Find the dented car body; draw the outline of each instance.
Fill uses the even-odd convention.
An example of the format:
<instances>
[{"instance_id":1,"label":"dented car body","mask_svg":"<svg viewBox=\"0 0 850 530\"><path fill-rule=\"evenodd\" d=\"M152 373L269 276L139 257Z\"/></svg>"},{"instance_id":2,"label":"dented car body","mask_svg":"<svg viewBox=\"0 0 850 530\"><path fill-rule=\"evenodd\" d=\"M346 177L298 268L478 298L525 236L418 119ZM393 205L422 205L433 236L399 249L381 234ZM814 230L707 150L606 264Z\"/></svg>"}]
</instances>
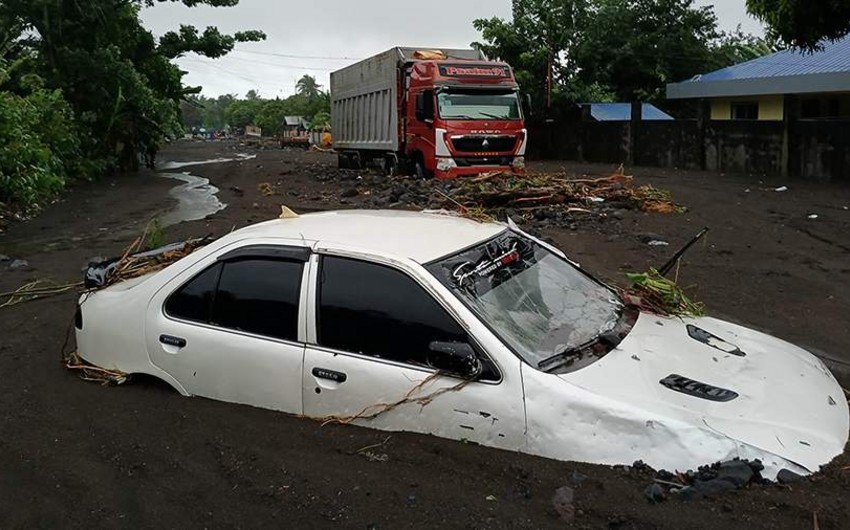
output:
<instances>
[{"instance_id":1,"label":"dented car body","mask_svg":"<svg viewBox=\"0 0 850 530\"><path fill-rule=\"evenodd\" d=\"M156 273L112 285L82 299L76 340L81 358L104 368L159 377L182 393L385 430L419 432L562 460L624 465L640 459L657 468L682 470L735 457L762 460L768 479L784 468L799 473L813 472L842 452L848 437L848 406L839 385L819 358L782 340L714 318L682 318L643 313L624 305L615 292L586 273L561 252L515 228L431 213L349 211L317 213L266 222L233 232Z\"/></svg>"}]
</instances>

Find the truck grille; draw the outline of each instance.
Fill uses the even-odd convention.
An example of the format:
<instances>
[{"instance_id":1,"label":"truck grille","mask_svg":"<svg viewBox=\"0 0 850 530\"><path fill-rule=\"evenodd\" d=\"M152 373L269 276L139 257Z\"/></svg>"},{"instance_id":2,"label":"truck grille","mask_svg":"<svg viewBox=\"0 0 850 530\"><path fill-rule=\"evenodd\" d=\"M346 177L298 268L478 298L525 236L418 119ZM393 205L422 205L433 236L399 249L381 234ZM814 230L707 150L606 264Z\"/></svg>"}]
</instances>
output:
<instances>
[{"instance_id":1,"label":"truck grille","mask_svg":"<svg viewBox=\"0 0 850 530\"><path fill-rule=\"evenodd\" d=\"M478 153L505 152L512 152L516 144L516 137L512 136L460 136L451 138L452 145L457 152Z\"/></svg>"}]
</instances>

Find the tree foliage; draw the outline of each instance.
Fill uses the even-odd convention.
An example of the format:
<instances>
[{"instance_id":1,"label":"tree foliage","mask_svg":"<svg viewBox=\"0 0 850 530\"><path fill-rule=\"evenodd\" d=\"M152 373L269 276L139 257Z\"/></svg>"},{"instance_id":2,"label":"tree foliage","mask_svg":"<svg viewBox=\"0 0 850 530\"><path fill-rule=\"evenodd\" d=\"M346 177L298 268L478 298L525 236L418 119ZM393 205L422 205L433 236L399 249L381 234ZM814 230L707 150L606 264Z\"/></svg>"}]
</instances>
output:
<instances>
[{"instance_id":1,"label":"tree foliage","mask_svg":"<svg viewBox=\"0 0 850 530\"><path fill-rule=\"evenodd\" d=\"M748 12L765 23L772 35L780 39L788 46L795 46L810 50L816 49L823 40L835 40L850 33L850 0L747 0Z\"/></svg>"},{"instance_id":2,"label":"tree foliage","mask_svg":"<svg viewBox=\"0 0 850 530\"><path fill-rule=\"evenodd\" d=\"M513 19L508 21L497 18L475 20L474 25L482 34L483 42L473 43L491 57L503 59L513 66L522 89L531 94L537 106L545 101L548 63L552 62L553 76L552 98L555 108L570 102L623 100L658 100L663 98L665 85L767 53L771 48L766 41L738 31L725 33L718 30L717 19L712 8L695 6L693 0L513 0Z\"/></svg>"},{"instance_id":3,"label":"tree foliage","mask_svg":"<svg viewBox=\"0 0 850 530\"><path fill-rule=\"evenodd\" d=\"M17 104L20 108L20 133L33 140L34 152L39 151L43 176L39 181L53 183L43 188L30 183L19 173L4 173L0 191L0 199L34 202L30 194L14 191L29 185L37 194L54 190L66 179L93 176L107 170L133 170L143 157L151 162L162 140L181 131L179 101L201 89L183 87L183 72L169 60L191 51L209 57L219 57L232 49L236 42L253 41L265 37L260 32L248 31L226 36L213 27L201 32L191 26L183 26L157 40L139 21L139 9L155 4L154 0L3 0L0 4L0 55L6 62L3 79L3 106ZM186 5L233 6L239 0L177 0ZM51 109L57 118L50 125L35 118L40 110ZM54 157L64 160L69 156L78 162L74 171L69 171L69 161L62 162L63 169L51 161ZM3 150L4 159L24 160L25 156ZM54 135L70 134L73 138L59 143Z\"/></svg>"},{"instance_id":4,"label":"tree foliage","mask_svg":"<svg viewBox=\"0 0 850 530\"><path fill-rule=\"evenodd\" d=\"M317 122L319 126L330 125L330 94L322 90L314 76L304 75L296 84L296 94L285 98L264 99L260 97L257 90L251 89L242 100L231 95L221 96L217 99L207 98L201 95L189 97L182 107L184 127L190 130L194 128L222 129L228 126L237 130L252 124L261 127L265 135L273 136L280 133L285 116L302 116L312 122Z\"/></svg>"}]
</instances>

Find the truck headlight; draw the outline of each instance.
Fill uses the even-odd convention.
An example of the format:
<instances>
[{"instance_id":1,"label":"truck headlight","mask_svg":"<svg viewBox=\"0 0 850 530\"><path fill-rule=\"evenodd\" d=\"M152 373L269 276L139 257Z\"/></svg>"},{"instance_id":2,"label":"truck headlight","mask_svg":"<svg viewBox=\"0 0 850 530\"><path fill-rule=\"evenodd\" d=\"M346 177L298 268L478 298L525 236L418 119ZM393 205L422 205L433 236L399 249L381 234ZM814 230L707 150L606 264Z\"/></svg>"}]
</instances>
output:
<instances>
[{"instance_id":1,"label":"truck headlight","mask_svg":"<svg viewBox=\"0 0 850 530\"><path fill-rule=\"evenodd\" d=\"M436 164L436 169L440 171L447 171L457 167L457 165L453 158L438 158Z\"/></svg>"},{"instance_id":2,"label":"truck headlight","mask_svg":"<svg viewBox=\"0 0 850 530\"><path fill-rule=\"evenodd\" d=\"M513 159L513 160L511 164L512 167L518 169L524 169L525 167L525 158L522 156L518 156Z\"/></svg>"}]
</instances>

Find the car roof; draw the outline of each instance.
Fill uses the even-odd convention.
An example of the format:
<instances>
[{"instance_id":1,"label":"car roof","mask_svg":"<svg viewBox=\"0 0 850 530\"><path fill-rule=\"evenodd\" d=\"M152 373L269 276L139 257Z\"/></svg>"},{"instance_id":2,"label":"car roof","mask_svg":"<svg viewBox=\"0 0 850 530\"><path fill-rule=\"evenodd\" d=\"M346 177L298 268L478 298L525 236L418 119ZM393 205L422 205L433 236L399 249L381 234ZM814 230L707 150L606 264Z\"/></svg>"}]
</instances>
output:
<instances>
[{"instance_id":1,"label":"car roof","mask_svg":"<svg viewBox=\"0 0 850 530\"><path fill-rule=\"evenodd\" d=\"M319 246L330 246L339 245L348 249L355 249L367 253L407 258L422 264L451 254L491 238L505 230L505 226L494 223L482 223L447 213L433 212L415 212L395 210L341 210L305 214L290 218L273 220L249 226L234 232L230 235L241 239L266 237L300 239L319 242Z\"/></svg>"}]
</instances>

